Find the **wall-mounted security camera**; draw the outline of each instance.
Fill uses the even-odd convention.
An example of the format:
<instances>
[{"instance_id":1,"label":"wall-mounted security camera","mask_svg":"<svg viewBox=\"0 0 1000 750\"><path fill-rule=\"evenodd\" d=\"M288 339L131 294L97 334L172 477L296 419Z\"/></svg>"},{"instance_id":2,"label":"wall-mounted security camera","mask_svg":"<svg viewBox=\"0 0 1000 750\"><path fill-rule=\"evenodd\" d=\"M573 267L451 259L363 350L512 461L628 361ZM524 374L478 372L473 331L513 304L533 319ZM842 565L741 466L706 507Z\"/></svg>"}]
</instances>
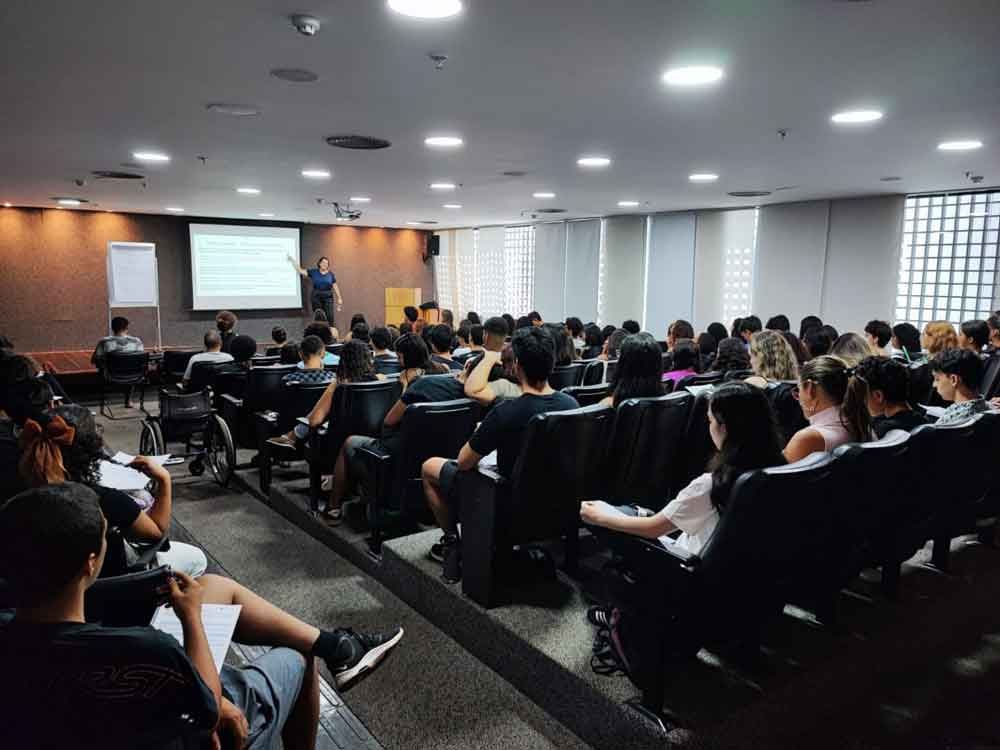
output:
<instances>
[{"instance_id":1,"label":"wall-mounted security camera","mask_svg":"<svg viewBox=\"0 0 1000 750\"><path fill-rule=\"evenodd\" d=\"M296 14L291 16L290 20L295 29L302 35L311 37L317 34L321 27L321 22L315 17L307 15Z\"/></svg>"}]
</instances>

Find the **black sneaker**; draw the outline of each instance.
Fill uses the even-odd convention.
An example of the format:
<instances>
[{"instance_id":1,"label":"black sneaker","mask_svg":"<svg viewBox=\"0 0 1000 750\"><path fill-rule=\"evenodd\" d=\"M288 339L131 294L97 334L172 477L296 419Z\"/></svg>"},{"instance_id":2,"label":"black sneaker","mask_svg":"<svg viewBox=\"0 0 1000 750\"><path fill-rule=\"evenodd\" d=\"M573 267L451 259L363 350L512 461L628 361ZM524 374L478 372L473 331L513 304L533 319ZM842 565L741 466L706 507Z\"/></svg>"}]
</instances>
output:
<instances>
[{"instance_id":1,"label":"black sneaker","mask_svg":"<svg viewBox=\"0 0 1000 750\"><path fill-rule=\"evenodd\" d=\"M461 542L457 537L453 540L449 540L444 544L443 551L443 564L442 577L445 582L451 584L457 583L461 578Z\"/></svg>"},{"instance_id":2,"label":"black sneaker","mask_svg":"<svg viewBox=\"0 0 1000 750\"><path fill-rule=\"evenodd\" d=\"M593 605L588 608L586 615L588 622L600 629L606 629L610 627L611 614L612 612L611 608L599 605Z\"/></svg>"},{"instance_id":3,"label":"black sneaker","mask_svg":"<svg viewBox=\"0 0 1000 750\"><path fill-rule=\"evenodd\" d=\"M446 541L446 536L442 535L438 543L433 544L428 553L428 557L433 560L440 563L444 563L444 552Z\"/></svg>"},{"instance_id":4,"label":"black sneaker","mask_svg":"<svg viewBox=\"0 0 1000 750\"><path fill-rule=\"evenodd\" d=\"M357 633L351 629L338 629L333 632L341 636L336 651L336 660L327 659L326 663L334 677L339 689L363 673L372 670L401 639L404 633L402 626L388 633Z\"/></svg>"}]
</instances>

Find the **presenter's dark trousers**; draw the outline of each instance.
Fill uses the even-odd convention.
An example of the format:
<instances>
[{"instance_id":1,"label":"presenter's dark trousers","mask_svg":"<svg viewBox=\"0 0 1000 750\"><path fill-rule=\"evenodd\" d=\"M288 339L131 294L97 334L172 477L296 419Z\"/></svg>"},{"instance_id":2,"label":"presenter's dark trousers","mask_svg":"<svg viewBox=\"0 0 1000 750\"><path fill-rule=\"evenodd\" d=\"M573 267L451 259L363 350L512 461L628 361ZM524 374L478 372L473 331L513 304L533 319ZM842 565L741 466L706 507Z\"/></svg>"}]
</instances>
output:
<instances>
[{"instance_id":1,"label":"presenter's dark trousers","mask_svg":"<svg viewBox=\"0 0 1000 750\"><path fill-rule=\"evenodd\" d=\"M322 310L326 316L327 320L331 326L334 326L334 312L333 297L332 293L314 293L311 296L311 308L314 314L316 310Z\"/></svg>"}]
</instances>

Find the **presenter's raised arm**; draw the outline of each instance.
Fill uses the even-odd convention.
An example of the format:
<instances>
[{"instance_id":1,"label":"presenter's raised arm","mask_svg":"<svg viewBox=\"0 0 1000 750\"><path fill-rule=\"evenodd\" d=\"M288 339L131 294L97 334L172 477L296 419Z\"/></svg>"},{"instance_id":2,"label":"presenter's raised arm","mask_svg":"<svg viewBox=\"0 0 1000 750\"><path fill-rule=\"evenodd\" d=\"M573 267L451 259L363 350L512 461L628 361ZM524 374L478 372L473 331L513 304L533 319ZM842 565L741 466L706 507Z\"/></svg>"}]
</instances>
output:
<instances>
[{"instance_id":1,"label":"presenter's raised arm","mask_svg":"<svg viewBox=\"0 0 1000 750\"><path fill-rule=\"evenodd\" d=\"M291 255L287 256L289 262L303 278L307 276L307 271L299 265Z\"/></svg>"}]
</instances>

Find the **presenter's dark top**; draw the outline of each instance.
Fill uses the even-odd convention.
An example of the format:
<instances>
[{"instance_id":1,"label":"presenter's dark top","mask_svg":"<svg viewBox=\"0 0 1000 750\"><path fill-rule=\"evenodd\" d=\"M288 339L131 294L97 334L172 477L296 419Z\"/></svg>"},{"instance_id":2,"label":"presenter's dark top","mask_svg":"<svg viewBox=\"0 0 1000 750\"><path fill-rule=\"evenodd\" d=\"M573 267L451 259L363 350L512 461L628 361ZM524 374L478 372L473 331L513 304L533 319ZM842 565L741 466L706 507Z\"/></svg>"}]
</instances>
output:
<instances>
[{"instance_id":1,"label":"presenter's dark top","mask_svg":"<svg viewBox=\"0 0 1000 750\"><path fill-rule=\"evenodd\" d=\"M334 274L329 271L325 274L320 272L318 268L310 268L307 272L309 278L313 286L313 291L318 292L330 292L333 286L336 282L336 278Z\"/></svg>"}]
</instances>

